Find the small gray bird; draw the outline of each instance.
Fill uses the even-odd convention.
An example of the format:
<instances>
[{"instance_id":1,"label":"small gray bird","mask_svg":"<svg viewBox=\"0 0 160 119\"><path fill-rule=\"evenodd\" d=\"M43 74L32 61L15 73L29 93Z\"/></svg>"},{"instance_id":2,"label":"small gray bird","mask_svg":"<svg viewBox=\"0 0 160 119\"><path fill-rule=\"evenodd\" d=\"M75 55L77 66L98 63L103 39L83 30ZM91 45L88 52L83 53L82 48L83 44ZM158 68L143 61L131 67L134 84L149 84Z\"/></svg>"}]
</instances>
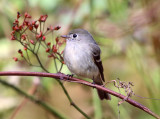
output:
<instances>
[{"instance_id":1,"label":"small gray bird","mask_svg":"<svg viewBox=\"0 0 160 119\"><path fill-rule=\"evenodd\" d=\"M93 83L100 85L103 85L103 81L105 81L104 79L102 61L101 63L100 55L101 51L98 45L93 38L91 34L87 31L83 29L74 29L67 35L63 35L60 37L66 38L67 42L66 41L66 46L63 53L64 61L66 64L69 70L74 74L81 77L93 79ZM99 97L102 101L104 99L111 100L111 98L109 94L103 91L97 89Z\"/></svg>"}]
</instances>

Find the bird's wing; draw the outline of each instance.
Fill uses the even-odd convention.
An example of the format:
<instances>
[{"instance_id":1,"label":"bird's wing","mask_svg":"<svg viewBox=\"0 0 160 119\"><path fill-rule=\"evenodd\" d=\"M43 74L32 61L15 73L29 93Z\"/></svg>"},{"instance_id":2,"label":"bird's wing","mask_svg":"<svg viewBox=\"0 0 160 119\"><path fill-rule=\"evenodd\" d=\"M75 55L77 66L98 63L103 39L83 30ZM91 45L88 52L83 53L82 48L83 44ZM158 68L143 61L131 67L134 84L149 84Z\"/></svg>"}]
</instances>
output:
<instances>
[{"instance_id":1,"label":"bird's wing","mask_svg":"<svg viewBox=\"0 0 160 119\"><path fill-rule=\"evenodd\" d=\"M103 67L102 62L100 56L101 51L98 45L96 44L88 44L91 46L92 54L94 61L98 68L101 76L102 80L105 81L104 78L103 71Z\"/></svg>"}]
</instances>

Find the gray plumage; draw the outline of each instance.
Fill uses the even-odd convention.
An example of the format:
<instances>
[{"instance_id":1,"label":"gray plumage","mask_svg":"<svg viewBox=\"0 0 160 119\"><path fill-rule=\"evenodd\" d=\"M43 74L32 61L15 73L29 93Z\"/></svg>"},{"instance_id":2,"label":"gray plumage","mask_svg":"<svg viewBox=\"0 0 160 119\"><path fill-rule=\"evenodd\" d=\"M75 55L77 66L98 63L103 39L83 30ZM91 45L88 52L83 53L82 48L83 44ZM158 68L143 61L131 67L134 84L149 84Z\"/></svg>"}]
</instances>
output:
<instances>
[{"instance_id":1,"label":"gray plumage","mask_svg":"<svg viewBox=\"0 0 160 119\"><path fill-rule=\"evenodd\" d=\"M64 36L61 36L67 38L66 46L64 51L63 58L64 56L64 61L66 64L68 68L72 73L77 75L78 76L93 79L93 82L99 85L103 85L104 77L103 72L103 68L100 56L101 51L98 45L93 38L91 34L87 31L83 29L73 29L68 35ZM111 98L109 94L104 92L105 91L98 90L98 93L101 100L105 99L110 100Z\"/></svg>"}]
</instances>

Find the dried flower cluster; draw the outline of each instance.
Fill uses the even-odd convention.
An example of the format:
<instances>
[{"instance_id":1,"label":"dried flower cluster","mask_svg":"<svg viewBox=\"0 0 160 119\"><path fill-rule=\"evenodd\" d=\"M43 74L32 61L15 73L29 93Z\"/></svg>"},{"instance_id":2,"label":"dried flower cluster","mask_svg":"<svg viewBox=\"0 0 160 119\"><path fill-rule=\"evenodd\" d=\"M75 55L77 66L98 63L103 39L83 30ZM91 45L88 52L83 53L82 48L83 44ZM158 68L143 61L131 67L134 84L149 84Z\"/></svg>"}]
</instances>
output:
<instances>
[{"instance_id":1,"label":"dried flower cluster","mask_svg":"<svg viewBox=\"0 0 160 119\"><path fill-rule=\"evenodd\" d=\"M23 58L27 61L28 64L32 65L31 61L30 61L28 53L29 51L33 53L36 57L36 58L42 68L42 64L39 59L38 52L40 48L41 47L45 49L46 53L48 53L48 57L51 58L59 60L62 64L63 62L64 64L62 55L63 51L61 52L59 52L59 50L60 46L65 42L60 40L59 41L59 37L56 37L55 42L54 44L50 42L47 42L47 38L46 37L49 33L53 33L53 32L58 30L62 27L58 26L55 27L51 26L47 27L45 31L45 23L48 17L48 15L41 15L39 19L37 20L32 20L32 16L26 12L24 15L24 19L23 19L21 24L20 22L21 15L18 11L17 16L17 17L13 23L13 28L12 26L13 31L11 33L11 40L18 41L22 46L23 44L24 49L19 49L18 52L21 56ZM12 58L16 61L18 61L18 58L16 57ZM23 53L24 52L28 55L24 55ZM33 35L28 35L28 34L32 34Z\"/></svg>"}]
</instances>

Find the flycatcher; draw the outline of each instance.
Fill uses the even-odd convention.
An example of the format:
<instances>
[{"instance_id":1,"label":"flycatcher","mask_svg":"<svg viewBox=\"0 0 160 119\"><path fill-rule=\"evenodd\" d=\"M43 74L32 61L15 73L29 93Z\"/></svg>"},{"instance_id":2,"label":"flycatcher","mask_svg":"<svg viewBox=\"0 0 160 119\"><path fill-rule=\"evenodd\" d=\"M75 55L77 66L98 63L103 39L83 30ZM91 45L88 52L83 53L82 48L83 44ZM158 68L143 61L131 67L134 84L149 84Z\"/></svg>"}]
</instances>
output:
<instances>
[{"instance_id":1,"label":"flycatcher","mask_svg":"<svg viewBox=\"0 0 160 119\"><path fill-rule=\"evenodd\" d=\"M105 81L104 79L102 61L101 63L100 55L101 51L98 45L89 32L83 29L74 29L67 35L63 35L60 37L66 38L67 42L66 41L66 46L63 53L64 61L71 72L72 73L78 76L86 78L89 78L93 80L93 83L100 85L103 85L103 81ZM109 94L103 91L97 89L99 97L102 101L104 99L111 100L111 98Z\"/></svg>"}]
</instances>

